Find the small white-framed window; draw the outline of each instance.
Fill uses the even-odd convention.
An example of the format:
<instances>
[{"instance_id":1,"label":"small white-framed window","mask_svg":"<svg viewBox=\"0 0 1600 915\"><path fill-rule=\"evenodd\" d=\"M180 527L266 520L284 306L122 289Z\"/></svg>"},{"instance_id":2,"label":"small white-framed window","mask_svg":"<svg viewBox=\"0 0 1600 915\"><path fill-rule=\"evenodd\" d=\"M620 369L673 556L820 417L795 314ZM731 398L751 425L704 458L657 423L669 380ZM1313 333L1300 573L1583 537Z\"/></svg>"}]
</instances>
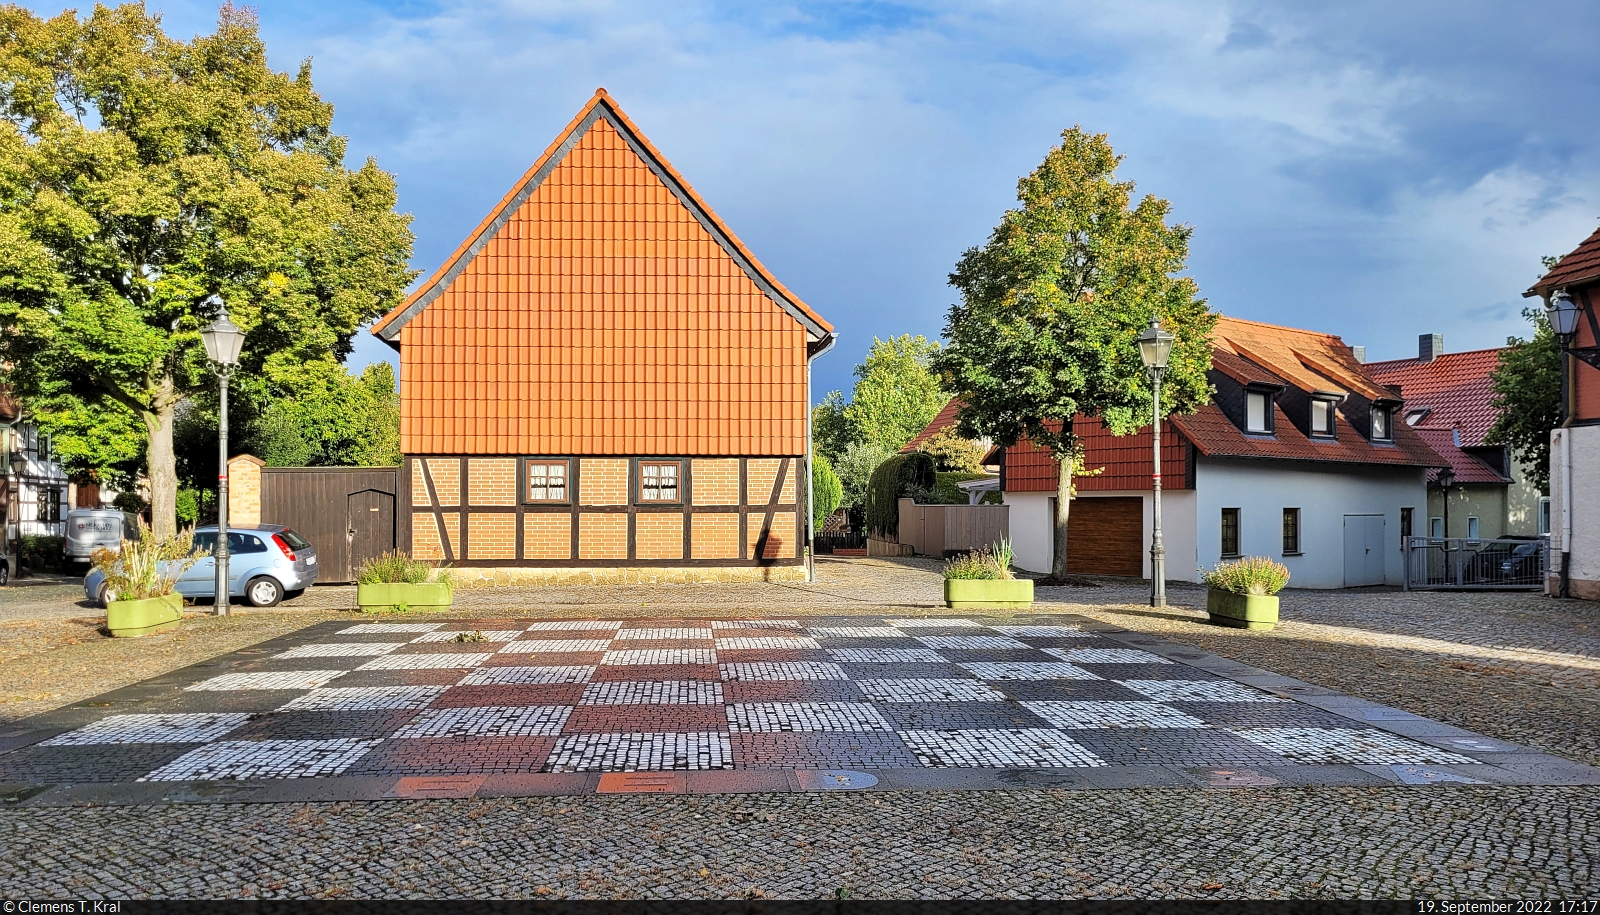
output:
<instances>
[{"instance_id":1,"label":"small white-framed window","mask_svg":"<svg viewBox=\"0 0 1600 915\"><path fill-rule=\"evenodd\" d=\"M1311 401L1311 435L1330 437L1334 435L1334 424L1335 402L1327 399L1316 398Z\"/></svg>"},{"instance_id":2,"label":"small white-framed window","mask_svg":"<svg viewBox=\"0 0 1600 915\"><path fill-rule=\"evenodd\" d=\"M1429 537L1436 539L1442 539L1445 535L1443 518L1438 516L1429 518Z\"/></svg>"},{"instance_id":3,"label":"small white-framed window","mask_svg":"<svg viewBox=\"0 0 1600 915\"><path fill-rule=\"evenodd\" d=\"M1467 520L1467 539L1475 541L1480 539L1480 526L1479 517L1469 516Z\"/></svg>"},{"instance_id":4,"label":"small white-framed window","mask_svg":"<svg viewBox=\"0 0 1600 915\"><path fill-rule=\"evenodd\" d=\"M1391 413L1389 407L1372 406L1370 415L1371 429L1371 440L1376 441L1392 441L1392 431L1390 423Z\"/></svg>"},{"instance_id":5,"label":"small white-framed window","mask_svg":"<svg viewBox=\"0 0 1600 915\"><path fill-rule=\"evenodd\" d=\"M1551 528L1551 501L1549 496L1543 496L1538 499L1537 520L1537 533L1541 536L1549 535Z\"/></svg>"},{"instance_id":6,"label":"small white-framed window","mask_svg":"<svg viewBox=\"0 0 1600 915\"><path fill-rule=\"evenodd\" d=\"M1246 431L1250 433L1268 433L1272 432L1271 415L1272 411L1270 394L1260 391L1246 391Z\"/></svg>"}]
</instances>

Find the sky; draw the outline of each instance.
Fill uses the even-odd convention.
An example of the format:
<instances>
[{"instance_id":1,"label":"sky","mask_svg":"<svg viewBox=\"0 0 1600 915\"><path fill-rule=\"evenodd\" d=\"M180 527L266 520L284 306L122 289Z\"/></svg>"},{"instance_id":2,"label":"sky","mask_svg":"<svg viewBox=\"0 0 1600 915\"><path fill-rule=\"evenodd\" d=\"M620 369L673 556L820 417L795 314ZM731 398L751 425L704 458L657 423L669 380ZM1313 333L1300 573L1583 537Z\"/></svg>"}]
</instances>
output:
<instances>
[{"instance_id":1,"label":"sky","mask_svg":"<svg viewBox=\"0 0 1600 915\"><path fill-rule=\"evenodd\" d=\"M600 85L784 284L837 326L839 346L816 364L815 394L843 388L875 335L938 334L955 293L945 280L964 249L981 243L1015 199L1016 184L1074 124L1105 134L1124 159L1119 176L1173 203L1173 218L1194 228L1188 271L1218 313L1336 333L1375 360L1416 356L1418 334L1442 333L1449 352L1496 346L1525 331L1522 294L1541 272L1540 256L1570 252L1600 221L1600 54L1600 11L1590 2L1344 2L1307 4L1214 0L1190 2L673 2L508 0L355 2L264 0L256 7L272 65L290 71L309 56L316 90L336 107L335 129L350 138L349 165L370 156L398 178L401 210L415 215L414 267L431 273L493 206ZM183 38L215 28L216 4L154 0L169 33ZM362 333L351 367L395 353Z\"/></svg>"}]
</instances>

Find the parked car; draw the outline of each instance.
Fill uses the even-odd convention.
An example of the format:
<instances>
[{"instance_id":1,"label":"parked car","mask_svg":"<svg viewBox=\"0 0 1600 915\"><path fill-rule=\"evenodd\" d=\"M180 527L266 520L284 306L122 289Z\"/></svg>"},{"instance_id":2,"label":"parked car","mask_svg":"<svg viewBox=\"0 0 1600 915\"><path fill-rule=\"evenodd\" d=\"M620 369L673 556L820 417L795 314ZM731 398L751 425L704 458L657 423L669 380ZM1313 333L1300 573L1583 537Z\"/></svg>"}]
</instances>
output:
<instances>
[{"instance_id":1,"label":"parked car","mask_svg":"<svg viewBox=\"0 0 1600 915\"><path fill-rule=\"evenodd\" d=\"M1499 541L1488 545L1470 558L1465 577L1469 583L1489 585L1497 584L1510 585L1539 584L1540 580L1542 544L1538 541L1510 542Z\"/></svg>"},{"instance_id":2,"label":"parked car","mask_svg":"<svg viewBox=\"0 0 1600 915\"><path fill-rule=\"evenodd\" d=\"M231 526L228 531L229 567L229 594L259 608L274 606L287 596L296 597L318 577L316 549L297 533L284 525ZM179 577L176 585L178 593L189 599L215 599L215 560L212 554L216 544L217 528L211 525L196 529L194 536L195 548L205 555ZM103 605L115 596L110 593L104 575L98 570L91 570L84 582L86 597Z\"/></svg>"},{"instance_id":3,"label":"parked car","mask_svg":"<svg viewBox=\"0 0 1600 915\"><path fill-rule=\"evenodd\" d=\"M96 549L104 547L119 552L123 541L137 538L139 523L136 515L114 509L75 509L68 512L65 521L65 535L63 543L63 555L68 563L88 563Z\"/></svg>"}]
</instances>

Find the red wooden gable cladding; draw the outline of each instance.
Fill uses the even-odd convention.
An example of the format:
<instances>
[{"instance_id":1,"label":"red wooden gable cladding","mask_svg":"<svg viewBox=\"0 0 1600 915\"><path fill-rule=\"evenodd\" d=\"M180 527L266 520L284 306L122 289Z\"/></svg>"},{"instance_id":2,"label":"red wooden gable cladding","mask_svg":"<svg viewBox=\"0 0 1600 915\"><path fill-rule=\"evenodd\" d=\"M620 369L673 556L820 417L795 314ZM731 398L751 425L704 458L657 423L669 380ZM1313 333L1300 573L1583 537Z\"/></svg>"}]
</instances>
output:
<instances>
[{"instance_id":1,"label":"red wooden gable cladding","mask_svg":"<svg viewBox=\"0 0 1600 915\"><path fill-rule=\"evenodd\" d=\"M454 256L373 331L401 352L401 450L407 454L694 455L793 455L805 453L807 347L832 329L764 270L601 91Z\"/></svg>"},{"instance_id":2,"label":"red wooden gable cladding","mask_svg":"<svg viewBox=\"0 0 1600 915\"><path fill-rule=\"evenodd\" d=\"M1097 418L1079 417L1074 427L1085 443L1086 470L1105 468L1099 475L1077 477L1075 485L1078 492L1134 491L1151 490L1152 446L1149 428L1127 436L1113 436ZM1004 451L1004 489L1008 492L1056 492L1058 465L1047 450L1025 441ZM1186 489L1187 443L1169 421L1164 423L1162 443L1163 489L1173 490Z\"/></svg>"}]
</instances>

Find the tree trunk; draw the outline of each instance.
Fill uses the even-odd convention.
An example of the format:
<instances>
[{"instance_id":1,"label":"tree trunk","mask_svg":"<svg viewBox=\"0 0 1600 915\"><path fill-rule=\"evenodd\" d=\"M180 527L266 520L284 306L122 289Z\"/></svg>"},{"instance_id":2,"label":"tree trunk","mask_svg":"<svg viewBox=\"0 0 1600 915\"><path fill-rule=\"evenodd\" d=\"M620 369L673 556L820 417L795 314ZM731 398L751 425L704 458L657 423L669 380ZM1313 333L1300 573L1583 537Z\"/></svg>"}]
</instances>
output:
<instances>
[{"instance_id":1,"label":"tree trunk","mask_svg":"<svg viewBox=\"0 0 1600 915\"><path fill-rule=\"evenodd\" d=\"M1057 456L1058 464L1058 478L1053 525L1053 541L1054 547L1051 576L1057 579L1064 579L1068 574L1067 563L1068 523L1073 482L1076 470L1076 458L1074 453L1070 451Z\"/></svg>"},{"instance_id":2,"label":"tree trunk","mask_svg":"<svg viewBox=\"0 0 1600 915\"><path fill-rule=\"evenodd\" d=\"M161 397L157 411L143 411L141 415L147 430L147 472L151 495L151 520L153 532L157 538L172 537L178 532L175 508L177 489L174 442L175 404ZM165 386L171 388L170 380Z\"/></svg>"}]
</instances>

